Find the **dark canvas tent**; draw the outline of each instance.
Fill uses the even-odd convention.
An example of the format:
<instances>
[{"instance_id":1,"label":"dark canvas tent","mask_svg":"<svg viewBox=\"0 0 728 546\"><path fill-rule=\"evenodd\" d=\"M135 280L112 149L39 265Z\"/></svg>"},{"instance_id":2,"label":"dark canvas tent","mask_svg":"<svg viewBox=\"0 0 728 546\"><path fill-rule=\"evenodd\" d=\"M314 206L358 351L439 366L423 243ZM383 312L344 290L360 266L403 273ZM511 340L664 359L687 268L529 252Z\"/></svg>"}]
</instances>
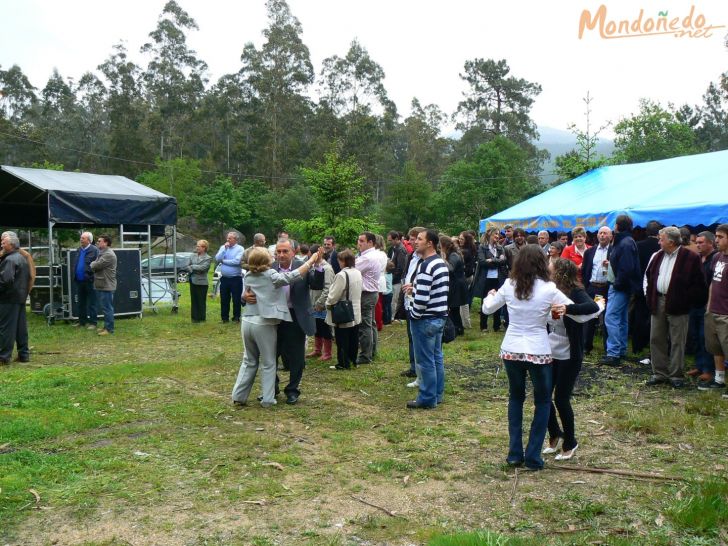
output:
<instances>
[{"instance_id":1,"label":"dark canvas tent","mask_svg":"<svg viewBox=\"0 0 728 546\"><path fill-rule=\"evenodd\" d=\"M602 225L613 225L617 215L624 213L629 214L636 226L645 226L649 220L656 220L665 225L677 225L708 226L728 221L728 193L724 190L728 184L728 150L644 163L604 167L594 170L481 221L479 230L484 231L490 226L501 228L508 223L528 230L570 230L579 225L592 232Z\"/></svg>"},{"instance_id":2,"label":"dark canvas tent","mask_svg":"<svg viewBox=\"0 0 728 546\"><path fill-rule=\"evenodd\" d=\"M47 228L50 223L56 227L77 224L102 226L131 225L175 225L177 218L177 205L175 199L121 176L103 175L6 166L0 166L0 205L2 212L2 224L7 226Z\"/></svg>"},{"instance_id":3,"label":"dark canvas tent","mask_svg":"<svg viewBox=\"0 0 728 546\"><path fill-rule=\"evenodd\" d=\"M176 199L121 176L104 175L7 166L0 166L0 225L10 227L48 229L48 286L56 286L56 266L60 257L55 255L53 241L54 230L59 228L100 227L119 227L121 248L125 247L125 242L138 249L146 244L150 256L152 251L151 240L153 235L165 234L165 226L172 226L172 256L176 255L176 236L177 206ZM49 290L49 322L57 316L67 318L71 304L54 303L54 290ZM152 288L151 269L147 269L148 303L152 305ZM173 286L173 310L176 310L178 293ZM175 259L173 277L177 276Z\"/></svg>"}]
</instances>

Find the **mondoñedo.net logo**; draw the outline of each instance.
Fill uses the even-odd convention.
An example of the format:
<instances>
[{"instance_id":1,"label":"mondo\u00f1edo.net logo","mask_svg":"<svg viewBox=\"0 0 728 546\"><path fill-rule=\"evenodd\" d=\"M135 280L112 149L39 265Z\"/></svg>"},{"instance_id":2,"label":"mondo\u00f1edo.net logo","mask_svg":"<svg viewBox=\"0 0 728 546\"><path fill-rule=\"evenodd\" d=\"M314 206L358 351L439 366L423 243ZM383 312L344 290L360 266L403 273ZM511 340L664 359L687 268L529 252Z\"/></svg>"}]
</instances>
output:
<instances>
[{"instance_id":1,"label":"mondo\u00f1edo.net logo","mask_svg":"<svg viewBox=\"0 0 728 546\"><path fill-rule=\"evenodd\" d=\"M725 25L718 25L709 23L705 15L697 11L694 4L687 13L671 13L658 10L654 16L645 13L645 9L640 9L636 17L619 19L609 18L606 5L602 4L594 13L587 9L582 11L579 21L579 39L582 39L586 31L594 31L598 29L599 36L604 39L612 39L638 37L666 35L671 35L677 38L709 38L714 35L713 30L725 28Z\"/></svg>"}]
</instances>

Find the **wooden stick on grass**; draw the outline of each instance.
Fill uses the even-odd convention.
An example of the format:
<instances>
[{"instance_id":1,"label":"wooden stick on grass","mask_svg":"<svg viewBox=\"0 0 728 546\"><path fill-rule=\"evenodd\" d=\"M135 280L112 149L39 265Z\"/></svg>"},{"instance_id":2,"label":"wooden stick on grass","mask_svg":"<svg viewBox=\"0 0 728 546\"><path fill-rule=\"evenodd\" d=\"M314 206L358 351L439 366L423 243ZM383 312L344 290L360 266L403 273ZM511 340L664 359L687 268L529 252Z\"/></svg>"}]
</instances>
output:
<instances>
[{"instance_id":1,"label":"wooden stick on grass","mask_svg":"<svg viewBox=\"0 0 728 546\"><path fill-rule=\"evenodd\" d=\"M359 497L352 495L350 495L353 499L364 504L382 511L391 517L402 517L391 511L383 507L369 502Z\"/></svg>"},{"instance_id":2,"label":"wooden stick on grass","mask_svg":"<svg viewBox=\"0 0 728 546\"><path fill-rule=\"evenodd\" d=\"M580 472L587 472L601 474L607 474L630 477L634 477L652 479L671 481L684 481L685 478L665 476L652 473L638 472L616 469L605 469L580 466L548 465L552 468L560 470Z\"/></svg>"},{"instance_id":3,"label":"wooden stick on grass","mask_svg":"<svg viewBox=\"0 0 728 546\"><path fill-rule=\"evenodd\" d=\"M519 478L518 468L515 468L515 471L513 484L510 502L512 506L515 506L515 497L517 489Z\"/></svg>"}]
</instances>

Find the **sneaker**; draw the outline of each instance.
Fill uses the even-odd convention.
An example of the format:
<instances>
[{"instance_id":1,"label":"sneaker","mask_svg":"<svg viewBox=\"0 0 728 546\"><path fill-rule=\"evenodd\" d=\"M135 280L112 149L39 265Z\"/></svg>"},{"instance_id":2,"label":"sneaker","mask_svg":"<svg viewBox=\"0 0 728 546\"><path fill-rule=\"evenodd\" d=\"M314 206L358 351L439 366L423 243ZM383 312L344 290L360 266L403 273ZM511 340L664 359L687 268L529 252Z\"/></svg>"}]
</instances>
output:
<instances>
[{"instance_id":1,"label":"sneaker","mask_svg":"<svg viewBox=\"0 0 728 546\"><path fill-rule=\"evenodd\" d=\"M707 382L703 382L699 383L697 388L701 391L715 391L718 389L725 389L726 387L725 383L719 383L714 380Z\"/></svg>"},{"instance_id":2,"label":"sneaker","mask_svg":"<svg viewBox=\"0 0 728 546\"><path fill-rule=\"evenodd\" d=\"M101 329L98 333L97 335L102 336L110 335L112 333L105 329Z\"/></svg>"},{"instance_id":3,"label":"sneaker","mask_svg":"<svg viewBox=\"0 0 728 546\"><path fill-rule=\"evenodd\" d=\"M86 327L87 330L97 330L97 325L95 324L91 324Z\"/></svg>"},{"instance_id":4,"label":"sneaker","mask_svg":"<svg viewBox=\"0 0 728 546\"><path fill-rule=\"evenodd\" d=\"M409 388L419 388L420 385L418 380L416 380L412 382L407 384L406 386Z\"/></svg>"}]
</instances>

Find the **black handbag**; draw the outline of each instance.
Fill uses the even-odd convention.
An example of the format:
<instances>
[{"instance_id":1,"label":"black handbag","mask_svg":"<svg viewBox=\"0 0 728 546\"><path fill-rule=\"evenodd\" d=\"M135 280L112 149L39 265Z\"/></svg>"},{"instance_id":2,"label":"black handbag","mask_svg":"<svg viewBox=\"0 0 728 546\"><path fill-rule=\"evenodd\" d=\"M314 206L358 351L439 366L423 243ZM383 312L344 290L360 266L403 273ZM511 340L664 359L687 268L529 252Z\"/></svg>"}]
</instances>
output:
<instances>
[{"instance_id":1,"label":"black handbag","mask_svg":"<svg viewBox=\"0 0 728 546\"><path fill-rule=\"evenodd\" d=\"M456 328L452 319L448 316L445 323L442 338L442 343L449 343L455 340L457 336Z\"/></svg>"},{"instance_id":2,"label":"black handbag","mask_svg":"<svg viewBox=\"0 0 728 546\"><path fill-rule=\"evenodd\" d=\"M332 322L337 325L356 321L352 303L349 299L349 282L348 273L344 271L346 279L345 299L340 300L334 304L331 310L332 318Z\"/></svg>"},{"instance_id":3,"label":"black handbag","mask_svg":"<svg viewBox=\"0 0 728 546\"><path fill-rule=\"evenodd\" d=\"M324 289L325 285L325 271L318 271L314 269L308 273L309 289L319 291Z\"/></svg>"}]
</instances>

